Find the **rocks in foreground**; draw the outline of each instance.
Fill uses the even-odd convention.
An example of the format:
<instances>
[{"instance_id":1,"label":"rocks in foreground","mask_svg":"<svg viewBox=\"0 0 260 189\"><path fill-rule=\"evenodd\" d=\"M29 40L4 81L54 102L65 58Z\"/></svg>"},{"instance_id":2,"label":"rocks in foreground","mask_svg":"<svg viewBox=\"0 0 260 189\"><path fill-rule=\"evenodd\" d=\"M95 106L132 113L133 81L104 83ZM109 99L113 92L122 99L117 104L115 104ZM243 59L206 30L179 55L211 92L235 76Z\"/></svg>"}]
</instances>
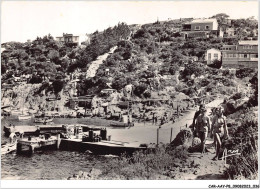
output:
<instances>
[{"instance_id":1,"label":"rocks in foreground","mask_svg":"<svg viewBox=\"0 0 260 189\"><path fill-rule=\"evenodd\" d=\"M98 169L93 168L88 172L79 171L79 173L78 174L74 174L72 177L68 177L67 180L97 180L98 178L102 173L102 171Z\"/></svg>"}]
</instances>

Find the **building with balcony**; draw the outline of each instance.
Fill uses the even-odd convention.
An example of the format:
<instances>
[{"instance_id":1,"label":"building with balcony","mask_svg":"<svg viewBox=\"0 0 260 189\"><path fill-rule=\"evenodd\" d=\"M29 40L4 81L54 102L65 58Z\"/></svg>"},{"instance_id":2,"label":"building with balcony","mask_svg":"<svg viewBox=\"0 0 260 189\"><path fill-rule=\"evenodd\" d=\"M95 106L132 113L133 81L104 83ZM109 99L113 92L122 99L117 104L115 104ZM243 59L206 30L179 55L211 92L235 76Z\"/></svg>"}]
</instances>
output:
<instances>
[{"instance_id":1,"label":"building with balcony","mask_svg":"<svg viewBox=\"0 0 260 189\"><path fill-rule=\"evenodd\" d=\"M218 36L220 33L218 29L218 23L216 19L197 19L190 22L184 23L182 27L182 31L181 33L185 38L194 37L207 37L211 34L216 35Z\"/></svg>"},{"instance_id":2,"label":"building with balcony","mask_svg":"<svg viewBox=\"0 0 260 189\"><path fill-rule=\"evenodd\" d=\"M88 44L89 38L87 35L83 35L75 36L72 34L63 33L63 36L59 37L56 37L56 40L63 43L74 45L74 46L81 45L82 42L87 42Z\"/></svg>"},{"instance_id":3,"label":"building with balcony","mask_svg":"<svg viewBox=\"0 0 260 189\"><path fill-rule=\"evenodd\" d=\"M258 41L254 40L255 41L239 41L237 45L224 45L221 50L222 52L222 66L224 67L237 68L249 67L250 68L258 68Z\"/></svg>"}]
</instances>

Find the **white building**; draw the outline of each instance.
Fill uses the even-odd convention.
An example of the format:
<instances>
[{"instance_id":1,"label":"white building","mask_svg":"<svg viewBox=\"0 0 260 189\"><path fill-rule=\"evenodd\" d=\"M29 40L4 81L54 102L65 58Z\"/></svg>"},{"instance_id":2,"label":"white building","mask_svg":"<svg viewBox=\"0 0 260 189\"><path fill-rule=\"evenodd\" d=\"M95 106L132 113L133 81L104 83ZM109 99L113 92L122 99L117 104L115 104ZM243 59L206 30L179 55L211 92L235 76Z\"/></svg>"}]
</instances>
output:
<instances>
[{"instance_id":1,"label":"white building","mask_svg":"<svg viewBox=\"0 0 260 189\"><path fill-rule=\"evenodd\" d=\"M205 56L205 60L207 63L208 64L214 63L212 62L215 60L221 60L221 51L217 49L211 48L213 49L208 49L206 52Z\"/></svg>"}]
</instances>

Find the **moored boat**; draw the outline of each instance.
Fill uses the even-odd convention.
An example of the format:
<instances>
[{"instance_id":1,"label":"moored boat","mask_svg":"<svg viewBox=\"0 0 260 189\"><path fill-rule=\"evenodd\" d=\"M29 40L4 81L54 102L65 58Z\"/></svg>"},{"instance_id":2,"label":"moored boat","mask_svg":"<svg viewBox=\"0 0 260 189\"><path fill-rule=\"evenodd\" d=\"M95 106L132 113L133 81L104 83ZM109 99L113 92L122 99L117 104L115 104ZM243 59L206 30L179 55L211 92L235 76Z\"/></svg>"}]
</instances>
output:
<instances>
[{"instance_id":1,"label":"moored boat","mask_svg":"<svg viewBox=\"0 0 260 189\"><path fill-rule=\"evenodd\" d=\"M20 110L12 110L10 111L11 115L18 115L22 114L22 111Z\"/></svg>"},{"instance_id":2,"label":"moored boat","mask_svg":"<svg viewBox=\"0 0 260 189\"><path fill-rule=\"evenodd\" d=\"M125 127L134 126L134 123L132 122L128 124L128 123L121 122L117 121L112 121L110 124L110 126L115 127Z\"/></svg>"},{"instance_id":3,"label":"moored boat","mask_svg":"<svg viewBox=\"0 0 260 189\"><path fill-rule=\"evenodd\" d=\"M39 118L35 118L34 122L37 123L48 123L53 121L53 118L49 117L43 117Z\"/></svg>"},{"instance_id":4,"label":"moored boat","mask_svg":"<svg viewBox=\"0 0 260 189\"><path fill-rule=\"evenodd\" d=\"M19 115L18 118L20 120L27 120L31 119L31 115Z\"/></svg>"},{"instance_id":5,"label":"moored boat","mask_svg":"<svg viewBox=\"0 0 260 189\"><path fill-rule=\"evenodd\" d=\"M13 143L12 144L8 143L1 146L1 155L3 155L11 152L16 150L17 141Z\"/></svg>"}]
</instances>

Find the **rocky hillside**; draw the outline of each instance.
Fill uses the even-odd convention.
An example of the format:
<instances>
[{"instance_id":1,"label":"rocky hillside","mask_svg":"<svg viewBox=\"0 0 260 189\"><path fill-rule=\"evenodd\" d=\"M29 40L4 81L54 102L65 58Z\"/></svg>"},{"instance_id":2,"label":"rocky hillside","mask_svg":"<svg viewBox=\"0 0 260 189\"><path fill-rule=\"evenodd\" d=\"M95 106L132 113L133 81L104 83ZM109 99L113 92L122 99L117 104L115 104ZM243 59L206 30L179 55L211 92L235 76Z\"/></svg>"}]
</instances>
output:
<instances>
[{"instance_id":1,"label":"rocky hillside","mask_svg":"<svg viewBox=\"0 0 260 189\"><path fill-rule=\"evenodd\" d=\"M211 48L219 48L224 44L231 44L236 42L238 38L217 38L212 36L206 39L183 39L180 35L179 31L182 24L188 19L180 19L141 25L128 25L121 23L114 27L109 28L101 32L97 31L90 35L91 39L89 44L74 47L69 44L62 44L54 40L51 35L40 37L31 42L23 43L10 42L2 45L6 49L1 55L2 84L7 84L16 85L14 92L20 87L19 81L24 81L24 88L33 90L25 95L27 106L31 106L30 99L45 99L51 96L60 97L63 105L66 104L66 99L72 96L87 95L99 95L102 89L111 88L115 89L120 96L120 101L124 101L130 98L129 93L133 99L166 98L174 100L175 96L181 92L193 99L205 99L210 100L217 95L230 96L238 91L237 84L242 91L247 88L246 83L241 82L246 76L240 73L249 73L249 76L254 74L255 70L240 69L237 74L229 71L211 68L206 65L204 61L204 54L206 49ZM253 27L250 20L243 20L240 23L253 30L255 26ZM21 100L16 100L13 104L20 103ZM117 46L117 48L109 52L111 48ZM234 27L239 27L236 21ZM15 95L19 96L19 91L16 92ZM10 98L10 96L3 95L6 98ZM42 102L37 100L39 106ZM27 86L26 83L33 84Z\"/></svg>"}]
</instances>

